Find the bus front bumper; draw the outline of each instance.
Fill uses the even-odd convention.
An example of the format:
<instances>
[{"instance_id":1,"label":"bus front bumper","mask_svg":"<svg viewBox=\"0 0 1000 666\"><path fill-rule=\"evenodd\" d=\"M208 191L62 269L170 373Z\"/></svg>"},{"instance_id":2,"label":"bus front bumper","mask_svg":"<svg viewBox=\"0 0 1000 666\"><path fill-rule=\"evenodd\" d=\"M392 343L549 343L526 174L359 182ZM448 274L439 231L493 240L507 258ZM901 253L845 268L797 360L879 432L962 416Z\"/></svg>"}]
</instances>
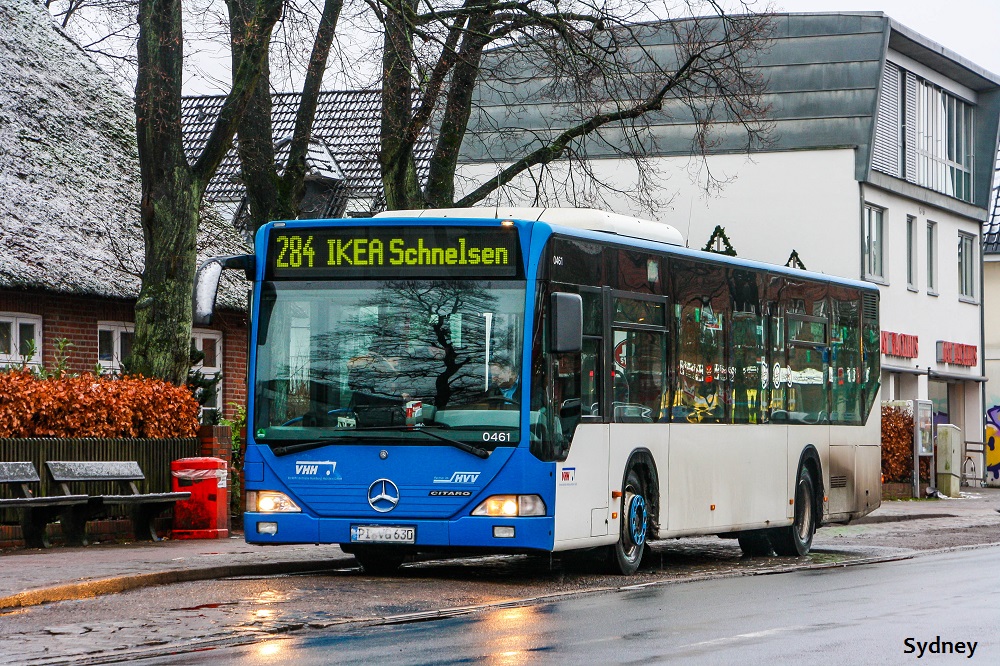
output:
<instances>
[{"instance_id":1,"label":"bus front bumper","mask_svg":"<svg viewBox=\"0 0 1000 666\"><path fill-rule=\"evenodd\" d=\"M244 514L244 529L246 542L256 544L293 544L310 543L400 545L415 549L464 548L477 548L502 550L537 550L552 551L555 520L551 517L527 517L503 518L468 516L452 520L325 518L318 518L302 513L270 513L248 512ZM395 541L380 540L385 538L400 539ZM381 539L376 541L363 540L370 538ZM369 528L391 528L382 530Z\"/></svg>"}]
</instances>

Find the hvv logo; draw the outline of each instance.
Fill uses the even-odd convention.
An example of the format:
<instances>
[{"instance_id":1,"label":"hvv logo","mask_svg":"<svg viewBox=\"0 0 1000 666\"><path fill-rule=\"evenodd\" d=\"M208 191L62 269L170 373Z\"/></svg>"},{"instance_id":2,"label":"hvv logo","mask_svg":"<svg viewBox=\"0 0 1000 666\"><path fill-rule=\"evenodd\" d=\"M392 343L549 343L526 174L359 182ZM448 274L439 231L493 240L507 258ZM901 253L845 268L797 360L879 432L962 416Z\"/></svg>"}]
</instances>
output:
<instances>
[{"instance_id":1,"label":"hvv logo","mask_svg":"<svg viewBox=\"0 0 1000 666\"><path fill-rule=\"evenodd\" d=\"M433 482L435 483L448 484L474 484L478 479L480 475L480 472L455 472L448 478L440 477L436 477Z\"/></svg>"},{"instance_id":2,"label":"hvv logo","mask_svg":"<svg viewBox=\"0 0 1000 666\"><path fill-rule=\"evenodd\" d=\"M295 461L295 475L298 476L339 479L340 477L336 473L337 461Z\"/></svg>"}]
</instances>

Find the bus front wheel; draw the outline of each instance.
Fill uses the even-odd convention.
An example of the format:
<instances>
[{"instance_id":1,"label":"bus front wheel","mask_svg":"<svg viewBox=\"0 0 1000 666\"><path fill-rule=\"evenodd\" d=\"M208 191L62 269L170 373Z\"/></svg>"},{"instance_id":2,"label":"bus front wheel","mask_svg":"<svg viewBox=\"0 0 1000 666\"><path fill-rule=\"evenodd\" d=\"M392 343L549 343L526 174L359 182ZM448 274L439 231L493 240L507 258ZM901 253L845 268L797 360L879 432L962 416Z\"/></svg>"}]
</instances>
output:
<instances>
[{"instance_id":1,"label":"bus front wheel","mask_svg":"<svg viewBox=\"0 0 1000 666\"><path fill-rule=\"evenodd\" d=\"M815 486L811 470L804 464L799 471L794 500L794 517L792 526L774 529L770 535L770 541L777 555L797 557L805 555L809 552L817 524L817 518L815 510Z\"/></svg>"},{"instance_id":2,"label":"bus front wheel","mask_svg":"<svg viewBox=\"0 0 1000 666\"><path fill-rule=\"evenodd\" d=\"M631 468L626 476L622 497L620 534L618 542L609 548L609 569L612 574L631 575L637 571L645 551L649 525L649 511L644 482L635 468Z\"/></svg>"}]
</instances>

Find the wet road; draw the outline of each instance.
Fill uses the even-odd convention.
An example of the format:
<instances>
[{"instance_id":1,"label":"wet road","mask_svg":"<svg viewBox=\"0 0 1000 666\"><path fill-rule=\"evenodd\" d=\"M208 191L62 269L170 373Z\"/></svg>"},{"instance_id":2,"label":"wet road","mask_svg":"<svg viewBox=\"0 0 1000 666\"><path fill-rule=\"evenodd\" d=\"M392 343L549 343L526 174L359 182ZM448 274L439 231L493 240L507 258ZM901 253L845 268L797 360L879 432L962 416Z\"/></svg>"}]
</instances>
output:
<instances>
[{"instance_id":1,"label":"wet road","mask_svg":"<svg viewBox=\"0 0 1000 666\"><path fill-rule=\"evenodd\" d=\"M543 658L557 650L591 650L586 642L561 646L551 640L567 633L559 624L545 625L546 618L566 617L567 626L597 622L612 633L588 639L612 661L622 660L623 636L651 635L664 645L678 647L661 633L673 627L661 618L688 620L688 608L706 608L707 627L726 626L733 612L753 611L756 596L769 600L778 588L770 583L787 577L771 575L814 567L812 575L843 575L834 569L844 564L882 561L866 571L888 566L887 560L912 557L919 549L996 542L1000 515L992 511L986 518L961 522L955 517L883 524L827 527L818 532L812 553L806 558L743 558L735 541L710 537L659 542L639 573L627 579L566 566L557 559L504 556L431 561L404 566L397 577L370 577L354 567L294 576L265 576L195 582L134 590L123 594L34 606L0 613L0 632L5 664L109 663L141 659L198 663L257 660L277 650L294 650L297 658L325 663L347 659L367 660L386 651L398 661L454 661L466 657L521 663L521 652ZM646 615L619 622L620 615L635 605L630 598L646 585L674 594ZM690 585L710 584L718 590L719 602L706 606L698 593L686 598ZM720 637L684 624L668 630L712 642ZM478 632L476 642L450 645L450 634L474 631ZM969 573L969 581L986 581L997 566ZM436 651L409 653L411 637L417 646L437 645ZM345 644L332 654L324 641ZM518 647L521 635L530 637L530 647ZM920 594L912 603L918 606L930 597ZM852 594L865 596L864 584ZM978 586L972 598L989 588ZM426 627L434 632L410 634ZM996 590L983 598L996 600Z\"/></svg>"},{"instance_id":2,"label":"wet road","mask_svg":"<svg viewBox=\"0 0 1000 666\"><path fill-rule=\"evenodd\" d=\"M1000 658L1000 577L987 575L1000 569L1000 547L994 546L861 566L806 570L779 575L713 579L673 585L652 585L463 613L437 619L415 616L373 626L339 626L248 646L222 647L201 653L158 658L149 663L199 664L458 663L516 664L527 663L625 663L678 661L687 664L841 663L900 664L929 661L968 662L969 655L975 663L997 663Z\"/></svg>"}]
</instances>

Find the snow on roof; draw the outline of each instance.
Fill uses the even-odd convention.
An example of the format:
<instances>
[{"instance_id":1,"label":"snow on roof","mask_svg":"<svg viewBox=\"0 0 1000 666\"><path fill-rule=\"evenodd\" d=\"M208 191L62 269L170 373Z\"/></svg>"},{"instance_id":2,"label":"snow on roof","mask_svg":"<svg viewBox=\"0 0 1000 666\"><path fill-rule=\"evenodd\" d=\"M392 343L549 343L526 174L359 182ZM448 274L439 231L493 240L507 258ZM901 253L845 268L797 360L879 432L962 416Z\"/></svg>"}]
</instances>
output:
<instances>
[{"instance_id":1,"label":"snow on roof","mask_svg":"<svg viewBox=\"0 0 1000 666\"><path fill-rule=\"evenodd\" d=\"M3 0L0 9L0 143L0 289L42 289L62 293L132 299L138 294L143 257L142 231L139 222L140 183L133 102L70 37L57 28L45 7L37 0ZM244 252L236 233L216 220L207 219L200 247L206 255ZM220 303L242 307L243 294L220 294Z\"/></svg>"}]
</instances>

